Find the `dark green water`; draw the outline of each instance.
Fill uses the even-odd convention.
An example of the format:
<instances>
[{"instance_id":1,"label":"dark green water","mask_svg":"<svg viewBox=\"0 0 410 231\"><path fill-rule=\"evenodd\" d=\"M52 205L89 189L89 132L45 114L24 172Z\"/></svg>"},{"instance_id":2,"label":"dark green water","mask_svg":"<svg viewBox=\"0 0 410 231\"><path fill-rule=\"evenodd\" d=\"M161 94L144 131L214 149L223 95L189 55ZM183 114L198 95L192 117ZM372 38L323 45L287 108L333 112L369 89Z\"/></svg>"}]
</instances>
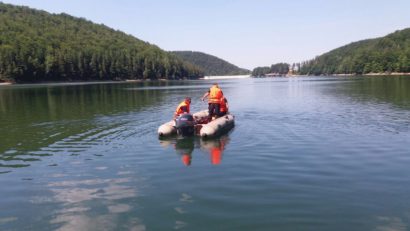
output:
<instances>
[{"instance_id":1,"label":"dark green water","mask_svg":"<svg viewBox=\"0 0 410 231\"><path fill-rule=\"evenodd\" d=\"M236 127L228 134L213 140L187 139L158 139L156 133L158 126L170 119L178 102L187 95L193 98L192 111L207 108L199 99L210 85L209 81L142 83L118 83L67 85L40 85L0 86L0 230L342 230L410 230L410 77L344 78L324 78L239 79L219 81L236 119Z\"/></svg>"}]
</instances>

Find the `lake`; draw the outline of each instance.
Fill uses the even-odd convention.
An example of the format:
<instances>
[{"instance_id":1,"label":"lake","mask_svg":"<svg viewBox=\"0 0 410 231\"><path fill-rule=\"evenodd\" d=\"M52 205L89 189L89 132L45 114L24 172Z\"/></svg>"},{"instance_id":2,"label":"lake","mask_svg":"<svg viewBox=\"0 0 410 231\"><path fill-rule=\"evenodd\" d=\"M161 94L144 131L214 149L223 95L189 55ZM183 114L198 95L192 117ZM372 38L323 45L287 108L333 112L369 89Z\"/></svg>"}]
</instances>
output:
<instances>
[{"instance_id":1,"label":"lake","mask_svg":"<svg viewBox=\"0 0 410 231\"><path fill-rule=\"evenodd\" d=\"M235 128L228 133L214 139L182 138L175 137L164 139L157 138L157 127L170 120L177 104L186 96L192 97L191 110L195 112L208 107L200 98L211 85L212 80L121 83L18 85L0 87L0 230L236 230L351 230L410 230L410 77L299 77L295 78L234 79L217 80L229 102L230 110L235 116Z\"/></svg>"}]
</instances>

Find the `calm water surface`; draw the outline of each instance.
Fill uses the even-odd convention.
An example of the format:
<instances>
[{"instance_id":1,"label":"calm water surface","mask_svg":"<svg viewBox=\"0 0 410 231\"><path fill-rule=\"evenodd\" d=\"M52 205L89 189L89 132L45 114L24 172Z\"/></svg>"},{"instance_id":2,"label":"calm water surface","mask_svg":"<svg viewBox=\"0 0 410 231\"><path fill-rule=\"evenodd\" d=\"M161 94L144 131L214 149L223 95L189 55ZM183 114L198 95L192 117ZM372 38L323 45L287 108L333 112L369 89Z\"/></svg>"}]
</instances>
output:
<instances>
[{"instance_id":1,"label":"calm water surface","mask_svg":"<svg viewBox=\"0 0 410 231\"><path fill-rule=\"evenodd\" d=\"M178 102L187 95L193 98L192 111L204 109L208 105L198 100L212 83L208 81L84 84L72 85L68 84L0 86L0 230L294 230L410 230L410 77L342 78L324 78L290 78L219 80L220 84L229 101L231 110L236 117L236 127L229 133L212 140L174 138L159 140L156 133L158 126L170 119Z\"/></svg>"}]
</instances>

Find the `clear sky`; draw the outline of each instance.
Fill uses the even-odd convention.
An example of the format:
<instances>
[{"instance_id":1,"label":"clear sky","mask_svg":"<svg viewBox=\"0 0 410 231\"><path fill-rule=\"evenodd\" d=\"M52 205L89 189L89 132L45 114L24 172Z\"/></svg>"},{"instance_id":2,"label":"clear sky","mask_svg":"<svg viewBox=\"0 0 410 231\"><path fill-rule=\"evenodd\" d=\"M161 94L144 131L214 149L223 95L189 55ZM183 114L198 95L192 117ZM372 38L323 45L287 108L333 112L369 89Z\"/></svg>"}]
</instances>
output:
<instances>
[{"instance_id":1,"label":"clear sky","mask_svg":"<svg viewBox=\"0 0 410 231\"><path fill-rule=\"evenodd\" d=\"M19 5L23 5L53 13L59 13L64 12L71 15L88 19L96 23L102 23L112 28L117 29L169 51L178 50L186 50L199 51L214 55L243 68L252 69L258 66L269 66L274 63L283 62L293 63L307 60L338 47L355 41L383 36L398 30L410 27L410 0L265 0L83 0L0 0L4 2Z\"/></svg>"}]
</instances>

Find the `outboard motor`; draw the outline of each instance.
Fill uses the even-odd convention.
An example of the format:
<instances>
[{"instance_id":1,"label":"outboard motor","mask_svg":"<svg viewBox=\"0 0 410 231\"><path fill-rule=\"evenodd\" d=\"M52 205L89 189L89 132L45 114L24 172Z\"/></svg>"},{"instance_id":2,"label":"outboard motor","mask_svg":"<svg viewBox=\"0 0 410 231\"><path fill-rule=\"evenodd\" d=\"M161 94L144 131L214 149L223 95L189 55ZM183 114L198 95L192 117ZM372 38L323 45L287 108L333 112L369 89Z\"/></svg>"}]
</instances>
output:
<instances>
[{"instance_id":1,"label":"outboard motor","mask_svg":"<svg viewBox=\"0 0 410 231\"><path fill-rule=\"evenodd\" d=\"M195 122L193 116L190 114L183 114L178 117L177 117L175 122L176 126L175 125L178 134L184 136L190 136L194 135L195 127Z\"/></svg>"}]
</instances>

